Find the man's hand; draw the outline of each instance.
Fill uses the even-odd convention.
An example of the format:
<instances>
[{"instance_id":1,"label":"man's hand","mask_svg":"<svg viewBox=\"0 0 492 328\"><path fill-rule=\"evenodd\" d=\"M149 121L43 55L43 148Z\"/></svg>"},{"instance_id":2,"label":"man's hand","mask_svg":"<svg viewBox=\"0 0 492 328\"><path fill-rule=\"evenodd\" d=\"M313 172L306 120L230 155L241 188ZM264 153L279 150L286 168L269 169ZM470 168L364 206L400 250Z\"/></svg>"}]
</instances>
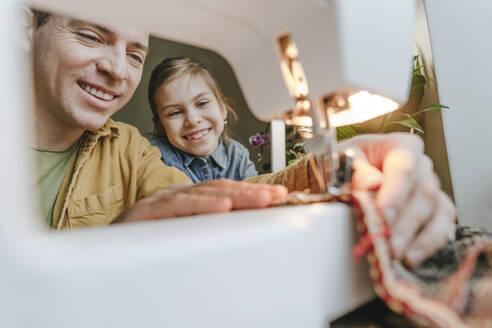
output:
<instances>
[{"instance_id":1,"label":"man's hand","mask_svg":"<svg viewBox=\"0 0 492 328\"><path fill-rule=\"evenodd\" d=\"M200 214L226 212L236 209L263 208L271 205L273 201L282 200L287 196L287 190L284 186L274 185L251 184L249 183L223 179L221 180L213 180L196 184L186 184L174 185L164 189L155 192L148 197L137 201L134 206L123 213L114 223L152 220Z\"/></svg>"},{"instance_id":2,"label":"man's hand","mask_svg":"<svg viewBox=\"0 0 492 328\"><path fill-rule=\"evenodd\" d=\"M432 160L423 153L424 146L421 139L416 136L405 133L394 133L383 135L366 135L353 138L340 144L342 149L352 148L355 152L353 184L354 189L371 190L377 190L376 197L376 205L391 229L390 243L393 257L402 260L411 267L415 267L438 250L448 240L454 238L456 226L455 221L455 207L447 195L441 190L439 181L433 170Z\"/></svg>"}]
</instances>

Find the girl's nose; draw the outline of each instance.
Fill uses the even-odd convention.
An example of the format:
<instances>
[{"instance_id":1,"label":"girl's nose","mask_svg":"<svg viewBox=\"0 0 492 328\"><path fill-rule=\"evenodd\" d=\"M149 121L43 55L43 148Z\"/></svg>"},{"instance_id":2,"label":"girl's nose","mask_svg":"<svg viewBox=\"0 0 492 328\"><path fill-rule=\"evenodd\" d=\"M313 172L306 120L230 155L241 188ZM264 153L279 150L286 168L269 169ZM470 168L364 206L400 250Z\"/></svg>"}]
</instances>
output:
<instances>
[{"instance_id":1,"label":"girl's nose","mask_svg":"<svg viewBox=\"0 0 492 328\"><path fill-rule=\"evenodd\" d=\"M186 122L188 125L189 126L195 126L199 125L202 121L202 118L198 111L193 110L189 110L187 115L186 118Z\"/></svg>"}]
</instances>

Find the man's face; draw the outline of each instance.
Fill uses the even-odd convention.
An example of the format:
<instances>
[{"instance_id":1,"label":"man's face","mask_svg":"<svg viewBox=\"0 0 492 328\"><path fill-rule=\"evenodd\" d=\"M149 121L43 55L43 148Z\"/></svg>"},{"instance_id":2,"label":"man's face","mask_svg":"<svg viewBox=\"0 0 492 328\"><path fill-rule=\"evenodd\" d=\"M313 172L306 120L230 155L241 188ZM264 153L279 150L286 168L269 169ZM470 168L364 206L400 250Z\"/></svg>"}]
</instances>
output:
<instances>
[{"instance_id":1,"label":"man's face","mask_svg":"<svg viewBox=\"0 0 492 328\"><path fill-rule=\"evenodd\" d=\"M111 25L102 26L83 21L60 16L50 16L47 22L35 30L33 38L33 52L37 108L54 119L71 128L95 131L101 127L117 111L128 103L140 81L144 62L148 49L148 34L133 28Z\"/></svg>"}]
</instances>

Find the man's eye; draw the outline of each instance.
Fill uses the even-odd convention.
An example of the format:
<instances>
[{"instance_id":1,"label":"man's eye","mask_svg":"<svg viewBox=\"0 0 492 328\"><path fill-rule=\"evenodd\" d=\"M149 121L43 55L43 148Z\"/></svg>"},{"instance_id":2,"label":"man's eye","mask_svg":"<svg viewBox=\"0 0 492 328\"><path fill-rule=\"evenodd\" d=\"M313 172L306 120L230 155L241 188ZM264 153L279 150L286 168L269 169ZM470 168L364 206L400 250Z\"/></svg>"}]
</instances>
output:
<instances>
[{"instance_id":1,"label":"man's eye","mask_svg":"<svg viewBox=\"0 0 492 328\"><path fill-rule=\"evenodd\" d=\"M134 60L140 64L143 64L144 60L140 55L134 54L129 54L130 58L132 58L132 60Z\"/></svg>"},{"instance_id":2,"label":"man's eye","mask_svg":"<svg viewBox=\"0 0 492 328\"><path fill-rule=\"evenodd\" d=\"M87 40L92 42L96 42L100 43L102 42L98 37L88 34L79 32L79 33L76 34L83 38Z\"/></svg>"}]
</instances>

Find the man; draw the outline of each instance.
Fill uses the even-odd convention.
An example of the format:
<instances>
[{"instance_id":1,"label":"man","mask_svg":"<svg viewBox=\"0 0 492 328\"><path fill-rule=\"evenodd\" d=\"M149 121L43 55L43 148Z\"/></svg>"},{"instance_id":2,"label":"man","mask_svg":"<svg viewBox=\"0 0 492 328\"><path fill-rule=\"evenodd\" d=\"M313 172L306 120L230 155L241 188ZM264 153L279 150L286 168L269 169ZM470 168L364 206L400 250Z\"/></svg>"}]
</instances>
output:
<instances>
[{"instance_id":1,"label":"man","mask_svg":"<svg viewBox=\"0 0 492 328\"><path fill-rule=\"evenodd\" d=\"M40 183L43 214L54 229L156 219L197 214L229 211L233 209L267 207L275 200L286 197L287 189L282 186L266 185L277 183L287 186L289 190L303 190L309 187L316 188L307 160L301 160L296 165L281 172L252 178L250 182L260 182L266 184L253 184L223 180L191 185L187 177L180 171L163 165L158 151L131 126L113 121L109 117L129 102L139 82L148 48L148 34L130 27L111 24L100 25L59 15L28 11L28 35L32 51L35 87L35 116L37 128L37 140L33 147L39 156ZM432 163L423 153L423 143L416 137L404 134L389 136L367 136L352 139L341 145L357 150L357 159L354 164L356 171L353 183L355 188L377 190L377 206L393 230L391 241L394 257L404 259L409 265L416 265L437 250L454 233L454 206L439 188L439 182L432 170Z\"/></svg>"}]
</instances>

